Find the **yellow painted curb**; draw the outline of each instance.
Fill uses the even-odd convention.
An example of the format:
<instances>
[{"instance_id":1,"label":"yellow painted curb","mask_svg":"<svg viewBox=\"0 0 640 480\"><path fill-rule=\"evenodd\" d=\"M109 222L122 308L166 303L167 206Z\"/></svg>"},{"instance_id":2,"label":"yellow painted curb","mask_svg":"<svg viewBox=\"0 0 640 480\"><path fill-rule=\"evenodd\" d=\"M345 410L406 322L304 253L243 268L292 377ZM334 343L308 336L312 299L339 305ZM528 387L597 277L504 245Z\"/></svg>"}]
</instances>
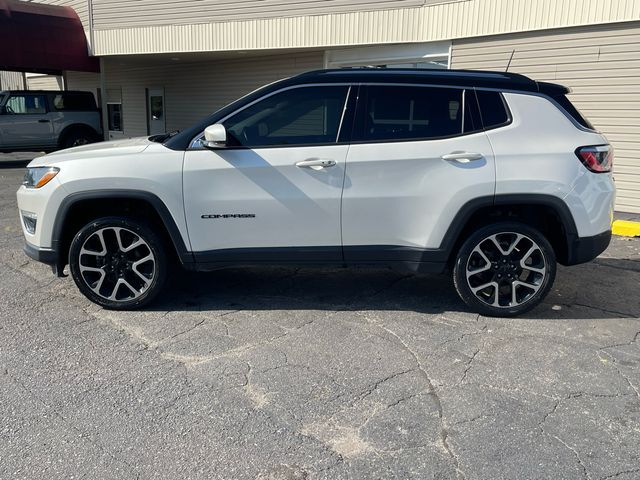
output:
<instances>
[{"instance_id":1,"label":"yellow painted curb","mask_svg":"<svg viewBox=\"0 0 640 480\"><path fill-rule=\"evenodd\" d=\"M613 223L612 233L615 235L633 237L640 236L640 222L627 221L621 220L615 220Z\"/></svg>"}]
</instances>

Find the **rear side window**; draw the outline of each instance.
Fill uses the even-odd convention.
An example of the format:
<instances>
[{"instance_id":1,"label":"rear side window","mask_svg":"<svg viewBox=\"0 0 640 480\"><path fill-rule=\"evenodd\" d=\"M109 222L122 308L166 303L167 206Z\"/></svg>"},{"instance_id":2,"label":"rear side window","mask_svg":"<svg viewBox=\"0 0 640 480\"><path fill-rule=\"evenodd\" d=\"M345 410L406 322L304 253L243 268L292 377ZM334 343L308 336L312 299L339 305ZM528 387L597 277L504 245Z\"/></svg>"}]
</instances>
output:
<instances>
[{"instance_id":1,"label":"rear side window","mask_svg":"<svg viewBox=\"0 0 640 480\"><path fill-rule=\"evenodd\" d=\"M62 93L53 96L53 105L56 110L61 111L95 111L96 107L94 99L92 94Z\"/></svg>"},{"instance_id":2,"label":"rear side window","mask_svg":"<svg viewBox=\"0 0 640 480\"><path fill-rule=\"evenodd\" d=\"M463 134L463 110L463 90L451 88L383 86L368 86L359 107L357 126L354 130L354 141L369 141L420 140L442 138Z\"/></svg>"},{"instance_id":3,"label":"rear side window","mask_svg":"<svg viewBox=\"0 0 640 480\"><path fill-rule=\"evenodd\" d=\"M510 116L503 98L499 92L478 90L476 93L483 123L485 129L490 129L500 127L510 122Z\"/></svg>"}]
</instances>

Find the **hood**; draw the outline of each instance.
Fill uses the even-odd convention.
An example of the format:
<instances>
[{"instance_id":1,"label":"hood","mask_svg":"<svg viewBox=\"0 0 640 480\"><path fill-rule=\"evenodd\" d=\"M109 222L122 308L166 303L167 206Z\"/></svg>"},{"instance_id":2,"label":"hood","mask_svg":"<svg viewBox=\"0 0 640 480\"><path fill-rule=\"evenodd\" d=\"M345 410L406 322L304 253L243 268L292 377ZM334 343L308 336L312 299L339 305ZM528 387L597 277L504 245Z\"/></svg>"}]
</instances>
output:
<instances>
[{"instance_id":1,"label":"hood","mask_svg":"<svg viewBox=\"0 0 640 480\"><path fill-rule=\"evenodd\" d=\"M146 137L135 138L103 142L80 146L57 151L37 158L32 161L28 166L45 166L62 162L76 160L80 159L87 160L93 157L104 159L113 156L129 155L139 153L145 150L152 142Z\"/></svg>"}]
</instances>

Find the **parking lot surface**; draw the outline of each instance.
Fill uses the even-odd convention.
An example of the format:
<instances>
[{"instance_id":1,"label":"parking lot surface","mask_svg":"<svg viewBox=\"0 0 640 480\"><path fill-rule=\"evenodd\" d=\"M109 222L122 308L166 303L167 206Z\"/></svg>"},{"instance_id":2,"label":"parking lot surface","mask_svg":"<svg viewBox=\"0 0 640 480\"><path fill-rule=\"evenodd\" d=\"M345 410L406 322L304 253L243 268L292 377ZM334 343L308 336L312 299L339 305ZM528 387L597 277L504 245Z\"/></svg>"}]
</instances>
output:
<instances>
[{"instance_id":1,"label":"parking lot surface","mask_svg":"<svg viewBox=\"0 0 640 480\"><path fill-rule=\"evenodd\" d=\"M609 250L592 264L560 269L554 289L543 305L518 319L485 318L469 312L457 296L448 276L404 276L387 270L325 270L270 268L175 274L161 300L143 312L108 312L88 302L77 291L70 278L55 279L48 268L25 257L14 198L23 170L12 164L0 168L0 478L55 479L189 478L288 480L315 479L640 479L640 239L615 238Z\"/></svg>"}]
</instances>

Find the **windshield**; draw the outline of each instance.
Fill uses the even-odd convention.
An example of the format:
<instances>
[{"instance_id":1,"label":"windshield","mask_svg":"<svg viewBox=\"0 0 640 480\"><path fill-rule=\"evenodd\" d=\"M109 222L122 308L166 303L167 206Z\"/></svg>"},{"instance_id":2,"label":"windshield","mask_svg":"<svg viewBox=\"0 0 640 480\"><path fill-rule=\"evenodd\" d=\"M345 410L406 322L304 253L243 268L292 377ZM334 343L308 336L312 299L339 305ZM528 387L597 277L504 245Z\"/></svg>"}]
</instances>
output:
<instances>
[{"instance_id":1,"label":"windshield","mask_svg":"<svg viewBox=\"0 0 640 480\"><path fill-rule=\"evenodd\" d=\"M2 105L3 104L6 97L6 95L2 94L0 94L0 105Z\"/></svg>"}]
</instances>

